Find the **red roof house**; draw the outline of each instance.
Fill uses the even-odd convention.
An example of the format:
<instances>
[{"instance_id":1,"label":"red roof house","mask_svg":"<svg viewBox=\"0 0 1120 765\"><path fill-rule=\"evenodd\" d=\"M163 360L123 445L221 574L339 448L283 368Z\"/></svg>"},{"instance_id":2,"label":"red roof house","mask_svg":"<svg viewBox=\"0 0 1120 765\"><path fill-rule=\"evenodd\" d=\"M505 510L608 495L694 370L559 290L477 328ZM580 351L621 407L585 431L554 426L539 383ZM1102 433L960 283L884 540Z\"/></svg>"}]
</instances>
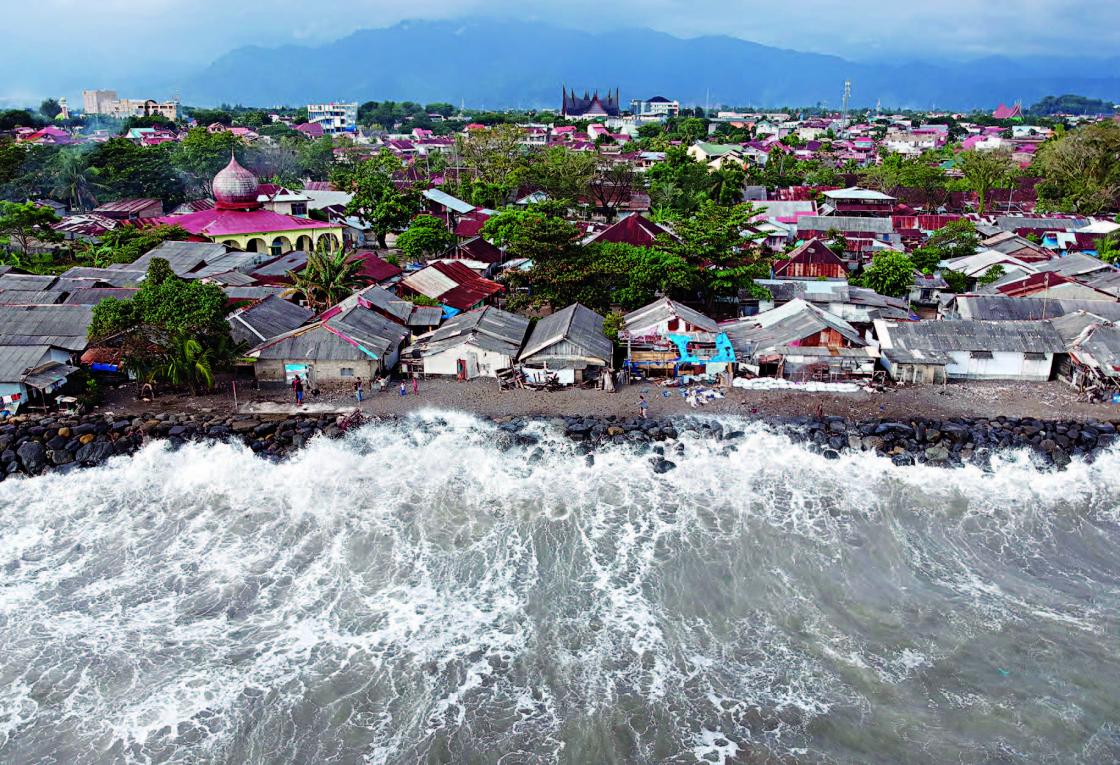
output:
<instances>
[{"instance_id":1,"label":"red roof house","mask_svg":"<svg viewBox=\"0 0 1120 765\"><path fill-rule=\"evenodd\" d=\"M819 239L812 239L803 243L790 252L788 259L776 261L774 268L774 278L788 278L815 279L819 278L834 279L846 278L848 274L847 266L832 250Z\"/></svg>"}]
</instances>

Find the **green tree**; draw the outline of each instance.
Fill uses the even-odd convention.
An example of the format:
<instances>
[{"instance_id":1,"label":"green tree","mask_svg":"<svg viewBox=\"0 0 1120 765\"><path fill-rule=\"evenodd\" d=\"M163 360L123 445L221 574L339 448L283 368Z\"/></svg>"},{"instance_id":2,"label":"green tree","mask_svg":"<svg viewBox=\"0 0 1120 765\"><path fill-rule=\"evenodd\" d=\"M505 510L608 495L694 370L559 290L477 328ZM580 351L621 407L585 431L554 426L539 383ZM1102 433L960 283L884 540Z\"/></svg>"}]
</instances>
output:
<instances>
[{"instance_id":1,"label":"green tree","mask_svg":"<svg viewBox=\"0 0 1120 765\"><path fill-rule=\"evenodd\" d=\"M229 131L211 133L204 127L191 128L181 142L177 144L171 157L174 167L186 175L190 190L208 196L212 194L211 182L216 174L227 165L235 151L242 148L242 141Z\"/></svg>"},{"instance_id":2,"label":"green tree","mask_svg":"<svg viewBox=\"0 0 1120 765\"><path fill-rule=\"evenodd\" d=\"M675 237L663 236L658 239L660 248L679 257L696 268L699 275L699 290L708 308L713 308L718 298L735 294L739 289L749 287L754 279L768 276L771 260L757 244L764 236L751 230L750 221L758 212L750 203L721 206L710 200L705 200L694 215L676 217L672 226Z\"/></svg>"},{"instance_id":3,"label":"green tree","mask_svg":"<svg viewBox=\"0 0 1120 765\"><path fill-rule=\"evenodd\" d=\"M54 120L61 112L61 105L55 98L47 98L40 103L39 112L46 120Z\"/></svg>"},{"instance_id":4,"label":"green tree","mask_svg":"<svg viewBox=\"0 0 1120 765\"><path fill-rule=\"evenodd\" d=\"M19 203L0 201L0 238L11 248L24 253L29 251L33 242L54 243L61 241L62 237L51 227L61 220L52 208L39 206L32 202Z\"/></svg>"},{"instance_id":5,"label":"green tree","mask_svg":"<svg viewBox=\"0 0 1120 765\"><path fill-rule=\"evenodd\" d=\"M649 168L646 173L646 178L649 183L651 202L656 206L663 208L669 215L677 216L695 211L703 200L708 199L708 193L711 183L707 166L695 160L682 147L673 147L666 151L665 159Z\"/></svg>"},{"instance_id":6,"label":"green tree","mask_svg":"<svg viewBox=\"0 0 1120 765\"><path fill-rule=\"evenodd\" d=\"M333 141L328 135L310 142L305 141L299 144L298 153L299 165L303 174L313 180L327 180L330 176L334 161L334 148Z\"/></svg>"},{"instance_id":7,"label":"green tree","mask_svg":"<svg viewBox=\"0 0 1120 765\"><path fill-rule=\"evenodd\" d=\"M213 388L213 372L212 349L206 349L199 340L182 333L176 333L170 338L162 356L158 374L172 385L188 387L191 393L196 395L203 388Z\"/></svg>"},{"instance_id":8,"label":"green tree","mask_svg":"<svg viewBox=\"0 0 1120 765\"><path fill-rule=\"evenodd\" d=\"M1046 142L1038 152L1031 169L1043 179L1037 187L1040 202L1051 209L1092 215L1120 208L1120 126L1112 121L1104 121L1081 127Z\"/></svg>"},{"instance_id":9,"label":"green tree","mask_svg":"<svg viewBox=\"0 0 1120 765\"><path fill-rule=\"evenodd\" d=\"M58 152L52 163L54 182L51 192L54 197L64 202L73 210L81 211L89 209L97 203L94 190L100 186L98 181L99 169L89 166L86 153L79 150L66 148Z\"/></svg>"},{"instance_id":10,"label":"green tree","mask_svg":"<svg viewBox=\"0 0 1120 765\"><path fill-rule=\"evenodd\" d=\"M116 138L98 144L84 156L89 167L95 171L97 195L103 202L117 199L150 197L162 199L166 205L176 205L186 197L186 191L181 176L172 163L173 153L177 151L169 144L147 147L140 146L124 138Z\"/></svg>"},{"instance_id":11,"label":"green tree","mask_svg":"<svg viewBox=\"0 0 1120 765\"><path fill-rule=\"evenodd\" d=\"M907 295L914 283L915 275L915 267L913 262L905 253L895 252L882 252L874 256L871 264L862 274L858 281L861 286L871 289L880 294L893 297L902 297Z\"/></svg>"},{"instance_id":12,"label":"green tree","mask_svg":"<svg viewBox=\"0 0 1120 765\"><path fill-rule=\"evenodd\" d=\"M531 160L524 169L522 176L523 180L530 185L538 187L553 199L573 205L586 193L596 172L597 156L589 152L574 152L562 146L554 146L531 156Z\"/></svg>"},{"instance_id":13,"label":"green tree","mask_svg":"<svg viewBox=\"0 0 1120 765\"><path fill-rule=\"evenodd\" d=\"M456 138L456 154L463 168L468 171L472 186L485 192L486 198L481 202L496 208L507 202L520 181L520 173L524 165L525 150L521 143L522 131L515 125L496 125L484 130L476 130Z\"/></svg>"},{"instance_id":14,"label":"green tree","mask_svg":"<svg viewBox=\"0 0 1120 765\"><path fill-rule=\"evenodd\" d=\"M301 297L313 311L319 312L336 304L350 295L361 286L360 272L362 261L342 251L330 252L320 249L310 254L305 268L298 272L289 271L288 275L291 285L284 293L285 297L295 295Z\"/></svg>"},{"instance_id":15,"label":"green tree","mask_svg":"<svg viewBox=\"0 0 1120 765\"><path fill-rule=\"evenodd\" d=\"M946 269L941 272L941 276L948 286L950 291L955 294L962 294L968 291L968 277L963 273L949 269Z\"/></svg>"},{"instance_id":16,"label":"green tree","mask_svg":"<svg viewBox=\"0 0 1120 765\"><path fill-rule=\"evenodd\" d=\"M337 176L342 183L342 187L351 192L352 198L346 208L347 215L358 216L367 224L376 237L380 247L385 249L387 233L406 228L411 219L421 208L420 197L414 189L408 188L400 189L394 183L394 176L403 170L403 163L388 150L382 150L377 155L359 164L343 175Z\"/></svg>"},{"instance_id":17,"label":"green tree","mask_svg":"<svg viewBox=\"0 0 1120 765\"><path fill-rule=\"evenodd\" d=\"M710 174L709 196L720 205L730 206L742 202L743 190L746 180L746 174L741 165L734 162L724 162L719 169Z\"/></svg>"},{"instance_id":18,"label":"green tree","mask_svg":"<svg viewBox=\"0 0 1120 765\"><path fill-rule=\"evenodd\" d=\"M190 237L189 233L180 227L167 225L145 226L123 225L102 234L99 244L88 248L86 255L96 267L107 267L113 264L127 264L133 262L165 241L185 241Z\"/></svg>"},{"instance_id":19,"label":"green tree","mask_svg":"<svg viewBox=\"0 0 1120 765\"><path fill-rule=\"evenodd\" d=\"M549 214L548 209L540 205L535 205L523 210L510 209L502 211L488 219L480 232L484 238L502 249L512 258L526 258L536 263L566 259L576 251L581 237L580 229L574 224L557 215Z\"/></svg>"},{"instance_id":20,"label":"green tree","mask_svg":"<svg viewBox=\"0 0 1120 765\"><path fill-rule=\"evenodd\" d=\"M408 229L398 236L396 246L410 261L417 262L444 252L456 244L457 238L447 227L446 223L441 219L431 215L421 215L413 219Z\"/></svg>"},{"instance_id":21,"label":"green tree","mask_svg":"<svg viewBox=\"0 0 1120 765\"><path fill-rule=\"evenodd\" d=\"M996 264L992 266L981 276L977 280L977 285L988 285L1000 280L1006 274L1002 264Z\"/></svg>"},{"instance_id":22,"label":"green tree","mask_svg":"<svg viewBox=\"0 0 1120 765\"><path fill-rule=\"evenodd\" d=\"M988 197L992 190L1007 187L1018 173L1018 167L1011 157L1010 153L1002 150L980 152L973 150L960 153L958 160L958 168L962 173L966 186L978 196L978 214L985 215Z\"/></svg>"},{"instance_id":23,"label":"green tree","mask_svg":"<svg viewBox=\"0 0 1120 765\"><path fill-rule=\"evenodd\" d=\"M938 270L939 264L943 261L974 255L979 245L979 239L973 223L967 219L961 219L950 223L933 233L927 241L911 253L911 258L918 270L931 274Z\"/></svg>"}]
</instances>

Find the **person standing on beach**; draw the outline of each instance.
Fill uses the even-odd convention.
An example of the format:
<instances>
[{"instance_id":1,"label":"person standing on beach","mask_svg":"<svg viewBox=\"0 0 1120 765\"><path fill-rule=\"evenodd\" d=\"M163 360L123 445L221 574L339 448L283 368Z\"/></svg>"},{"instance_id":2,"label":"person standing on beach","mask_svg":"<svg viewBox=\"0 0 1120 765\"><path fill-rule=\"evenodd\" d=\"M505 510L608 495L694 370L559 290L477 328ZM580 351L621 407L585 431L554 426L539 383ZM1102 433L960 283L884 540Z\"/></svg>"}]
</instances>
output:
<instances>
[{"instance_id":1,"label":"person standing on beach","mask_svg":"<svg viewBox=\"0 0 1120 765\"><path fill-rule=\"evenodd\" d=\"M302 380L299 375L296 375L293 381L293 388L295 395L296 405L301 407L304 394L304 385Z\"/></svg>"},{"instance_id":2,"label":"person standing on beach","mask_svg":"<svg viewBox=\"0 0 1120 765\"><path fill-rule=\"evenodd\" d=\"M412 389L413 395L418 395L419 390L418 381L418 376L414 375L412 382Z\"/></svg>"},{"instance_id":3,"label":"person standing on beach","mask_svg":"<svg viewBox=\"0 0 1120 765\"><path fill-rule=\"evenodd\" d=\"M639 398L639 412L642 419L646 418L648 410L648 402L643 393Z\"/></svg>"},{"instance_id":4,"label":"person standing on beach","mask_svg":"<svg viewBox=\"0 0 1120 765\"><path fill-rule=\"evenodd\" d=\"M406 384L403 380L400 384L399 393L400 397L405 397L407 394Z\"/></svg>"},{"instance_id":5,"label":"person standing on beach","mask_svg":"<svg viewBox=\"0 0 1120 765\"><path fill-rule=\"evenodd\" d=\"M354 385L354 389L356 397L358 404L361 404L363 399L363 387L362 378L358 377Z\"/></svg>"}]
</instances>

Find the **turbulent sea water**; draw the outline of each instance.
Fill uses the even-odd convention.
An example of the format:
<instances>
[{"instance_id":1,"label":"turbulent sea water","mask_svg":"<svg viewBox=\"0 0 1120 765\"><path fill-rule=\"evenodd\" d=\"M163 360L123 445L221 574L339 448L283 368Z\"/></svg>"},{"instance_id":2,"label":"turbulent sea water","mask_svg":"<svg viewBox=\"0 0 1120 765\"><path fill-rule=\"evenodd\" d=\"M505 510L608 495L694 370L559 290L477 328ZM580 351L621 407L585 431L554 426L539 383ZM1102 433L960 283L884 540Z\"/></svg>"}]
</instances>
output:
<instances>
[{"instance_id":1,"label":"turbulent sea water","mask_svg":"<svg viewBox=\"0 0 1120 765\"><path fill-rule=\"evenodd\" d=\"M1120 760L1120 451L1058 473L1039 473L1025 455L1005 454L990 472L894 466L887 460L857 453L828 462L755 424L733 443L686 438L674 471L656 476L648 458L628 446L600 449L591 463L569 442L537 424L544 456L497 448L494 427L466 417L428 414L399 425L372 425L339 441L318 440L285 464L266 463L238 445L151 446L99 469L0 484L0 763L366 763L1105 763Z\"/></svg>"}]
</instances>

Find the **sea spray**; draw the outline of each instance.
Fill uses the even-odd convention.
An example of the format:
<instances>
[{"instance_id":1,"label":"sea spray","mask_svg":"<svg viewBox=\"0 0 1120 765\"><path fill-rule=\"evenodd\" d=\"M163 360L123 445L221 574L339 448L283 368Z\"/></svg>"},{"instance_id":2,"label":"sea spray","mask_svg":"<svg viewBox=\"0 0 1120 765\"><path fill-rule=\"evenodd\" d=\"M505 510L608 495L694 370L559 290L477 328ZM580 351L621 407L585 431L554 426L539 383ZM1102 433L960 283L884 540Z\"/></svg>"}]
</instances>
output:
<instances>
[{"instance_id":1,"label":"sea spray","mask_svg":"<svg viewBox=\"0 0 1120 765\"><path fill-rule=\"evenodd\" d=\"M607 445L590 465L579 447L547 423L532 423L524 446L502 447L496 426L464 415L429 413L401 422L370 425L339 440L318 439L283 463L264 462L242 445L156 442L99 468L0 484L0 761L133 762L604 762L985 762L1009 756L1031 761L1098 762L1118 759L1115 636L1119 625L1120 453L1108 450L1057 473L1040 472L1025 452L998 452L989 470L898 467L870 453L846 452L829 460L756 423L731 422L745 434L729 442L683 432L679 443ZM676 468L655 474L650 448L664 448Z\"/></svg>"}]
</instances>

